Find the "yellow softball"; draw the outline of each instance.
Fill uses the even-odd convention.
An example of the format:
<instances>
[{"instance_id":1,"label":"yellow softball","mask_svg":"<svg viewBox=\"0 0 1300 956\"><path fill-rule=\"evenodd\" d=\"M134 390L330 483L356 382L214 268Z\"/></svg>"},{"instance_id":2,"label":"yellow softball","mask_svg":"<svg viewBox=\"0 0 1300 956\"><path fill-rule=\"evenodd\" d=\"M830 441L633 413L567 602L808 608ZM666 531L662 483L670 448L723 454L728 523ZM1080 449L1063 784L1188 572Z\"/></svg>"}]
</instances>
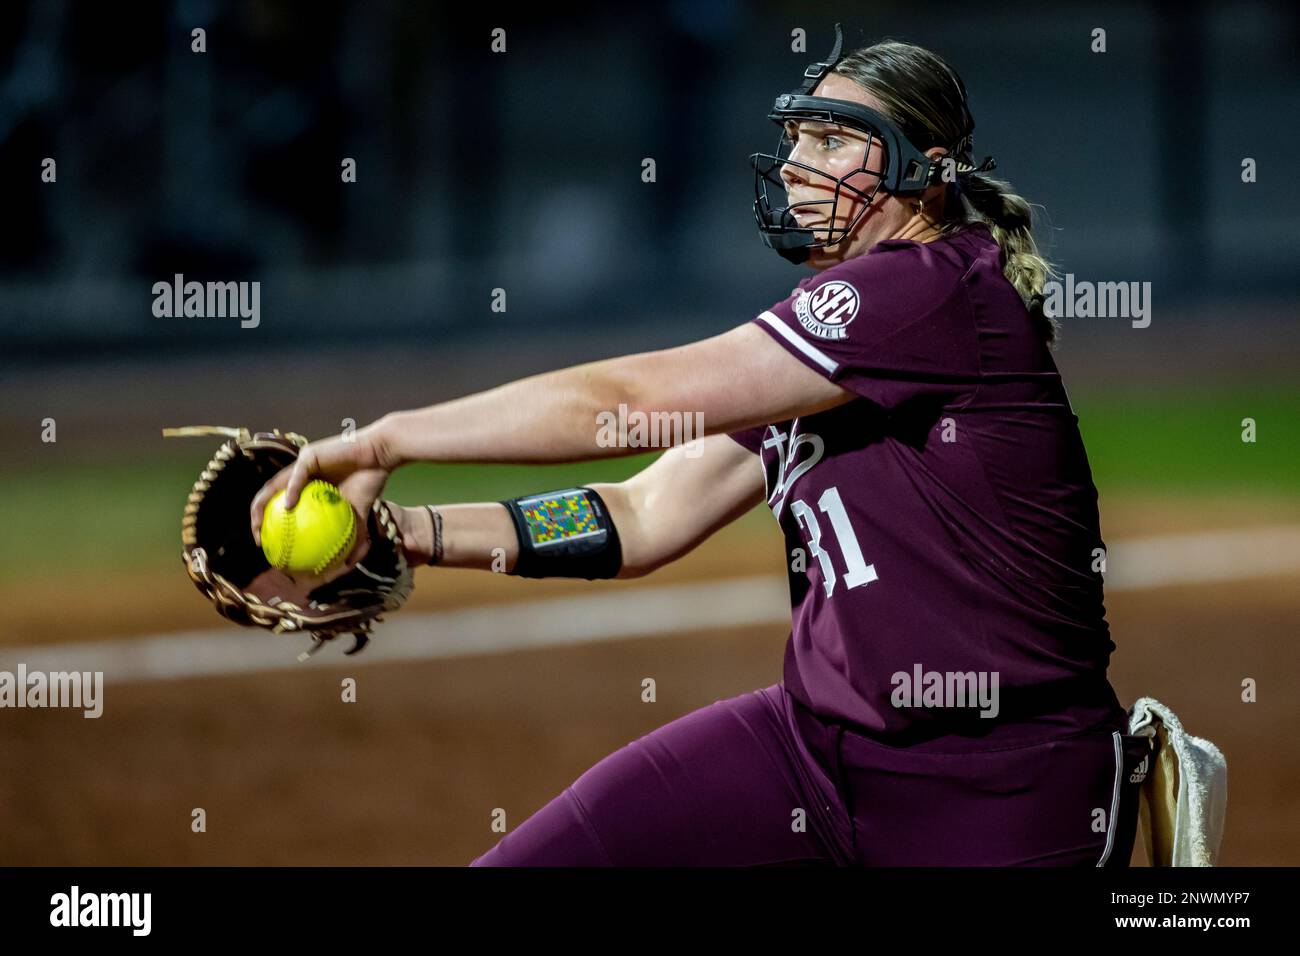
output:
<instances>
[{"instance_id":1,"label":"yellow softball","mask_svg":"<svg viewBox=\"0 0 1300 956\"><path fill-rule=\"evenodd\" d=\"M274 567L291 573L305 573L318 576L338 566L352 550L356 539L356 522L352 507L335 486L321 480L313 480L306 485L296 506L290 511L283 506L284 491L277 492L265 507L261 532L262 548L267 560Z\"/></svg>"}]
</instances>

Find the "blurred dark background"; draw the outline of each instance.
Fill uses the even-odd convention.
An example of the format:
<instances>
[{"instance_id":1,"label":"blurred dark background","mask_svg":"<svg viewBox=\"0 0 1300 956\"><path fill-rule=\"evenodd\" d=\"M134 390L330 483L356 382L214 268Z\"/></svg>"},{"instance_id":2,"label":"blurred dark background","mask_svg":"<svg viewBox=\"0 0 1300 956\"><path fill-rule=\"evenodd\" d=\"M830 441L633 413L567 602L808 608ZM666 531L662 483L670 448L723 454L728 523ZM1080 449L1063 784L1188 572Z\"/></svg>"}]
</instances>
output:
<instances>
[{"instance_id":1,"label":"blurred dark background","mask_svg":"<svg viewBox=\"0 0 1300 956\"><path fill-rule=\"evenodd\" d=\"M1295 4L965 5L691 2L618 7L580 2L486 15L417 2L18 2L0 12L0 311L7 363L248 348L252 341L345 342L385 336L430 343L503 343L503 333L644 345L669 344L738 325L785 294L802 273L763 248L752 222L749 153L775 144L765 112L773 95L796 85L804 65L828 52L837 19L854 47L889 35L934 47L964 75L977 122L976 153L996 155L1000 173L1048 212L1043 236L1061 269L1092 280L1151 280L1157 329L1178 309L1178 323L1292 320L1300 286L1296 254L1300 9ZM180 271L188 280L261 281L261 328L241 331L236 320L153 317L151 285ZM58 184L40 182L42 158L57 159ZM339 181L343 157L357 160L357 183ZM1241 182L1242 158L1257 160L1258 183ZM505 28L507 53L491 53L491 28ZM191 53L192 28L206 29L207 53ZM791 30L807 31L807 53L791 52ZM1095 27L1106 29L1106 53L1090 52ZM656 160L657 182L641 181L643 158ZM490 310L494 288L508 294L505 314ZM1107 333L1139 338L1113 319Z\"/></svg>"}]
</instances>

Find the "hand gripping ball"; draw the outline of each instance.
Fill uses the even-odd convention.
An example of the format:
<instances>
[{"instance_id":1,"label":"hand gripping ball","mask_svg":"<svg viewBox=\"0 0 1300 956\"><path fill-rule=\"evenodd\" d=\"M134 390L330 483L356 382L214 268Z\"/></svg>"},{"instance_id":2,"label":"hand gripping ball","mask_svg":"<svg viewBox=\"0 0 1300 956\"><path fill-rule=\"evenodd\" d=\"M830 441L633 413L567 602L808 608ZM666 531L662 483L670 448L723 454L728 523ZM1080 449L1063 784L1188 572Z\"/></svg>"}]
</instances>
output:
<instances>
[{"instance_id":1,"label":"hand gripping ball","mask_svg":"<svg viewBox=\"0 0 1300 956\"><path fill-rule=\"evenodd\" d=\"M356 540L356 521L352 507L335 486L321 480L313 480L305 486L295 507L289 511L284 506L284 491L277 492L265 507L261 532L262 549L267 560L273 567L287 572L319 576L339 566L352 550Z\"/></svg>"}]
</instances>

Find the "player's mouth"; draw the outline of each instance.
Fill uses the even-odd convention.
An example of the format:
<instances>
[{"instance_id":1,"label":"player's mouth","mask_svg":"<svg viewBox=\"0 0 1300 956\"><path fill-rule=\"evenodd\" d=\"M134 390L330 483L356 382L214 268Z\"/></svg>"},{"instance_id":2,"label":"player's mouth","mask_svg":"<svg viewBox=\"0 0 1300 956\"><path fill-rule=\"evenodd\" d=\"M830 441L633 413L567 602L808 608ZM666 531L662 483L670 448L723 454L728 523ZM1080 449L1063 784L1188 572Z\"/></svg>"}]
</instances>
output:
<instances>
[{"instance_id":1,"label":"player's mouth","mask_svg":"<svg viewBox=\"0 0 1300 956\"><path fill-rule=\"evenodd\" d=\"M793 208L789 210L791 216L802 223L812 221L816 221L822 218L822 214L813 208L806 207L800 208Z\"/></svg>"}]
</instances>

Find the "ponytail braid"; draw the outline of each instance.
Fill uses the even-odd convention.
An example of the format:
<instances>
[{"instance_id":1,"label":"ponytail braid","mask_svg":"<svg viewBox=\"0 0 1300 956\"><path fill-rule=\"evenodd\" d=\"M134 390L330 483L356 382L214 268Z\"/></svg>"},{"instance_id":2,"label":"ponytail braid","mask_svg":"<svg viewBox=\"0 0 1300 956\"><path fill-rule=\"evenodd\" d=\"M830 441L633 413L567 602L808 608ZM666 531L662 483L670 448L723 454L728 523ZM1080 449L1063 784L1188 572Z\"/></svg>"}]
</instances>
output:
<instances>
[{"instance_id":1,"label":"ponytail braid","mask_svg":"<svg viewBox=\"0 0 1300 956\"><path fill-rule=\"evenodd\" d=\"M1005 276L1022 298L1049 346L1056 342L1060 326L1057 320L1045 314L1043 290L1046 282L1057 274L1051 264L1040 252L1033 236L1033 208L1027 200L1012 191L1013 187L1008 182L980 174L971 174L961 178L958 192L964 201L961 215L949 224L954 226L981 221L985 223L1002 251Z\"/></svg>"}]
</instances>

